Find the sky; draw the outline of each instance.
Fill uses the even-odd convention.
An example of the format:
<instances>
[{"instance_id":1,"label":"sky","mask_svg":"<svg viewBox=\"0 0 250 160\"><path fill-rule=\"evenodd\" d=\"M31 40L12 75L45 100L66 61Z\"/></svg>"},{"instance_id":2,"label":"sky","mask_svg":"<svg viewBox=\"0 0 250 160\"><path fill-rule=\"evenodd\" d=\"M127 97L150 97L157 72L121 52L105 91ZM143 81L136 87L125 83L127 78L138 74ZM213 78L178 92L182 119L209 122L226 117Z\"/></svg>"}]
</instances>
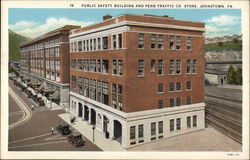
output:
<instances>
[{"instance_id":1,"label":"sky","mask_svg":"<svg viewBox=\"0 0 250 160\"><path fill-rule=\"evenodd\" d=\"M163 16L163 15L167 15L176 19L195 21L201 22L205 23L206 29L206 38L210 38L218 36L220 37L222 36L236 34L241 34L241 9L85 9L87 8L82 9L70 8L66 9L62 8L38 8L34 9L30 8L9 8L9 29L15 32L28 37L33 38L40 35L52 30L68 24L73 25L79 25L83 27L97 23L101 21L104 15L109 14L113 16L117 16L125 14L135 14L140 15L147 14Z\"/></svg>"}]
</instances>

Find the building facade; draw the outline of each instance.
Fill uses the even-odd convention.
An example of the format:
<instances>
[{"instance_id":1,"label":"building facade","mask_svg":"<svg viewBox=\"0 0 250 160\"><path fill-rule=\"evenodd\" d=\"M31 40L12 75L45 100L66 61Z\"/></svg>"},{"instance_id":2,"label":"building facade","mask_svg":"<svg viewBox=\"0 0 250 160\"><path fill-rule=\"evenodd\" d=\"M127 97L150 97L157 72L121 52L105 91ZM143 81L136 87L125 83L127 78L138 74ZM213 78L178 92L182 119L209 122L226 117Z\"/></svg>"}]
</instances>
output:
<instances>
[{"instance_id":1,"label":"building facade","mask_svg":"<svg viewBox=\"0 0 250 160\"><path fill-rule=\"evenodd\" d=\"M25 42L20 45L21 57L21 67L20 71L21 75L28 77L33 81L40 82L43 88L51 89L60 94L59 105L63 106L68 107L69 103L69 38L68 40L69 35L69 31L73 29L79 28L79 26L66 25L66 26L60 28L52 31L40 36L33 39Z\"/></svg>"},{"instance_id":2,"label":"building facade","mask_svg":"<svg viewBox=\"0 0 250 160\"><path fill-rule=\"evenodd\" d=\"M203 23L178 20L172 18L166 17L146 15L142 16L138 15L123 15L118 17L107 19L99 23L86 27L74 30L70 32L69 40L70 44L70 112L91 124L95 125L97 130L113 140L117 140L125 148L185 133L205 128L204 127L204 34L205 29Z\"/></svg>"}]
</instances>

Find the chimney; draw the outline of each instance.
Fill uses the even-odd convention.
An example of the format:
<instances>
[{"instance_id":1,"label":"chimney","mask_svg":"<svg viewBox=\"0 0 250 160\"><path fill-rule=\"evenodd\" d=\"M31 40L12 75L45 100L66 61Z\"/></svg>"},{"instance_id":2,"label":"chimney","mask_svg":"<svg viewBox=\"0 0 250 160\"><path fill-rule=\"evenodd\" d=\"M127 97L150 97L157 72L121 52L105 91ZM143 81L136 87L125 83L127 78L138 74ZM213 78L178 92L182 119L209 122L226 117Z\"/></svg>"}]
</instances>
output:
<instances>
[{"instance_id":1,"label":"chimney","mask_svg":"<svg viewBox=\"0 0 250 160\"><path fill-rule=\"evenodd\" d=\"M103 21L107 20L112 18L112 16L108 14L108 15L103 16Z\"/></svg>"}]
</instances>

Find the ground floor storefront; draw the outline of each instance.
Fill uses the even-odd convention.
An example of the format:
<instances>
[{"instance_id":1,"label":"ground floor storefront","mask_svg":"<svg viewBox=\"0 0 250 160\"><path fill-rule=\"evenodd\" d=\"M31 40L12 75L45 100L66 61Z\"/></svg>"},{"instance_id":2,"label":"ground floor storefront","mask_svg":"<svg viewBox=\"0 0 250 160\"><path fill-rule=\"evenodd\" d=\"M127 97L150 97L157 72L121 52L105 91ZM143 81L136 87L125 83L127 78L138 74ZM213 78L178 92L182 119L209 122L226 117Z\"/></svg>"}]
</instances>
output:
<instances>
[{"instance_id":1,"label":"ground floor storefront","mask_svg":"<svg viewBox=\"0 0 250 160\"><path fill-rule=\"evenodd\" d=\"M49 80L45 78L40 77L24 72L22 72L20 77L19 80L20 82L25 84L31 92L33 96L36 96L36 98L40 98L46 106L51 108L54 107L58 107L60 106L64 108L68 108L69 106L69 84L64 84ZM31 81L39 84L40 85L35 88L33 87L28 85ZM23 79L27 79L30 81L23 81Z\"/></svg>"},{"instance_id":2,"label":"ground floor storefront","mask_svg":"<svg viewBox=\"0 0 250 160\"><path fill-rule=\"evenodd\" d=\"M122 112L109 106L103 104L95 101L73 92L70 92L70 103L69 112L80 120L85 121L88 125L92 125L99 132L103 134L105 138L119 142L123 148L128 148L139 145L163 139L170 137L175 136L194 131L203 129L205 128L204 113L204 108L205 104L201 103L176 107L169 108L128 113Z\"/></svg>"}]
</instances>

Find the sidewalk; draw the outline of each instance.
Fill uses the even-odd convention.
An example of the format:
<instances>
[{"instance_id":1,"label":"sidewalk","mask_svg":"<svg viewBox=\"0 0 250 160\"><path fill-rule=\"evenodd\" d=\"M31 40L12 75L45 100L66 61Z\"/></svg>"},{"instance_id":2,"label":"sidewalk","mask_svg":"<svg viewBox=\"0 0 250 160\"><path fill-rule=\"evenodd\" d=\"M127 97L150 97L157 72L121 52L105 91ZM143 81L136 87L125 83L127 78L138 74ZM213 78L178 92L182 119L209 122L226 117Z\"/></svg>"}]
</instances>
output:
<instances>
[{"instance_id":1,"label":"sidewalk","mask_svg":"<svg viewBox=\"0 0 250 160\"><path fill-rule=\"evenodd\" d=\"M242 90L242 85L222 85L224 86L220 86L218 87L224 88L233 89Z\"/></svg>"},{"instance_id":2,"label":"sidewalk","mask_svg":"<svg viewBox=\"0 0 250 160\"><path fill-rule=\"evenodd\" d=\"M74 124L72 126L70 123L70 117L73 115L69 113L65 113L63 114L57 115L61 118L75 129L81 133L81 134L92 142L104 151L127 151L123 148L122 148L121 144L114 140L106 139L104 134L101 133L95 129L94 134L94 141L96 142L93 142L93 132L92 125L87 124L87 122L82 120L81 118L77 118Z\"/></svg>"}]
</instances>

